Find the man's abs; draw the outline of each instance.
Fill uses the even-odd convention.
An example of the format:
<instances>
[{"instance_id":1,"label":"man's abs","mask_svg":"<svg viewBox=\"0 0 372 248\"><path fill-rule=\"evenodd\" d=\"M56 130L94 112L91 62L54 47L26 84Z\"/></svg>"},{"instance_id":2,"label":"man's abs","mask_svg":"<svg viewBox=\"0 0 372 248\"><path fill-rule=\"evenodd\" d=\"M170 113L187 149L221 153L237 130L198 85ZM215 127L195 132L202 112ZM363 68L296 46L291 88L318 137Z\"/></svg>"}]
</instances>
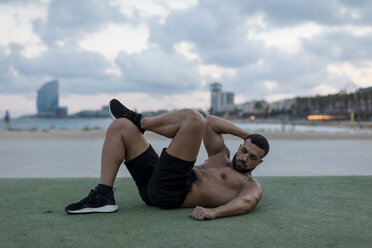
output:
<instances>
[{"instance_id":1,"label":"man's abs","mask_svg":"<svg viewBox=\"0 0 372 248\"><path fill-rule=\"evenodd\" d=\"M217 207L225 204L230 201L237 196L242 186L242 178L240 174L229 167L216 167L195 166L193 169L198 179L193 183L191 191L188 194L182 206L183 207L192 207L196 206L211 207Z\"/></svg>"}]
</instances>

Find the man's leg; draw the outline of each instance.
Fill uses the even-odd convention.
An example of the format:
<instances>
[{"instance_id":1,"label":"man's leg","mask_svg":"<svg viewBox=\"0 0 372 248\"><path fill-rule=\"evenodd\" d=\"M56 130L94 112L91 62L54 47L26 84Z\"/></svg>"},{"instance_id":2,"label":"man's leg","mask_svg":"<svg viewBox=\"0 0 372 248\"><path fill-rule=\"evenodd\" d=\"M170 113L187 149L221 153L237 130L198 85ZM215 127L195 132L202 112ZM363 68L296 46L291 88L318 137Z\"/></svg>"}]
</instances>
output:
<instances>
[{"instance_id":1,"label":"man's leg","mask_svg":"<svg viewBox=\"0 0 372 248\"><path fill-rule=\"evenodd\" d=\"M110 102L110 113L113 118L124 118L130 120L142 134L147 130L154 132L172 139L171 143L166 150L162 154L156 161L152 160L151 164L148 168L148 172L142 173L143 167L138 165L143 164L142 155L126 163L128 169L136 175L144 175L146 176L134 178L139 189L141 197L147 204L165 208L180 207L190 189L194 178L192 175L192 168L198 154L203 136L204 130L204 119L201 114L189 109L160 115L155 117L143 117L141 114L134 112L127 108L118 101L114 99Z\"/></svg>"},{"instance_id":2,"label":"man's leg","mask_svg":"<svg viewBox=\"0 0 372 248\"><path fill-rule=\"evenodd\" d=\"M105 141L103 146L101 160L101 173L100 184L108 185L112 187L118 171L123 161L128 161L136 157L144 152L149 147L149 143L145 139L138 129L129 120L124 118L116 119L107 129Z\"/></svg>"},{"instance_id":3,"label":"man's leg","mask_svg":"<svg viewBox=\"0 0 372 248\"><path fill-rule=\"evenodd\" d=\"M189 161L194 161L198 153L203 135L204 129L204 119L201 114L192 110L188 109L170 113L164 114L154 117L143 117L142 114L134 112L126 107L116 99L112 99L109 104L109 111L111 116L115 119L125 118L130 120L138 129L143 134L145 130L149 130L159 134L173 139L170 145L167 149L170 155Z\"/></svg>"},{"instance_id":4,"label":"man's leg","mask_svg":"<svg viewBox=\"0 0 372 248\"><path fill-rule=\"evenodd\" d=\"M112 189L118 170L123 160L128 161L136 157L145 152L149 145L148 143L138 129L128 119L118 119L111 124L107 130L105 140L102 151L101 168L101 176L99 185L85 198L79 202L71 204L66 207L65 211L72 214L99 212L115 212L119 207L116 205Z\"/></svg>"},{"instance_id":5,"label":"man's leg","mask_svg":"<svg viewBox=\"0 0 372 248\"><path fill-rule=\"evenodd\" d=\"M192 110L183 110L175 112L161 115L149 118L144 117L141 121L141 127L145 130L149 130L172 139L171 143L161 155L152 174L152 176L148 183L147 190L147 195L148 199L151 204L164 209L175 208L181 207L194 181L192 171L193 166L198 154L202 139L204 130L204 119L202 115Z\"/></svg>"},{"instance_id":6,"label":"man's leg","mask_svg":"<svg viewBox=\"0 0 372 248\"><path fill-rule=\"evenodd\" d=\"M189 109L173 112L164 114L153 117L143 117L141 120L141 127L145 130L151 131L172 139L171 143L166 150L168 154L186 161L195 161L197 157L203 137L204 129L204 117L199 113Z\"/></svg>"}]
</instances>

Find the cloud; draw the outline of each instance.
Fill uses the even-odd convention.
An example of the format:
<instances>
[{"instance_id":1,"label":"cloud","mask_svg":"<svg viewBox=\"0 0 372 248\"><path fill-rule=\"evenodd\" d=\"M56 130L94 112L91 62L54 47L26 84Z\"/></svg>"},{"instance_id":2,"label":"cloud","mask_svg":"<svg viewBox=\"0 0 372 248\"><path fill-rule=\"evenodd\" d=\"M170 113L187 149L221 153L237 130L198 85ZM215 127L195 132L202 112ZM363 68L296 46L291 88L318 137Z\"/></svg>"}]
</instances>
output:
<instances>
[{"instance_id":1,"label":"cloud","mask_svg":"<svg viewBox=\"0 0 372 248\"><path fill-rule=\"evenodd\" d=\"M106 46L110 46L109 33L104 31L106 27L114 27L114 33L121 33L118 37L125 41L125 35L129 35L126 28L120 30L120 27L130 27L133 22L126 17L116 4L103 1L50 1L47 17L40 18L33 22L36 33L47 45L46 49L35 56L24 57L25 45L20 43L8 43L9 53L5 47L1 59L4 70L2 76L9 79L1 83L5 92L24 91L36 90L40 85L47 80L56 78L60 80L61 90L71 93L92 94L105 92L110 93L120 91L131 92L135 91L167 94L171 93L188 92L198 89L201 82L198 64L173 51L166 52L156 48L150 48L142 52L147 47L136 48L135 41L131 41L132 49L126 46L122 50L119 43L107 50L96 48L92 45L102 39L101 31L109 37L104 40ZM120 54L115 60L117 64L112 64L116 54ZM142 23L140 28L145 29ZM90 50L81 50L85 48Z\"/></svg>"},{"instance_id":2,"label":"cloud","mask_svg":"<svg viewBox=\"0 0 372 248\"><path fill-rule=\"evenodd\" d=\"M173 45L180 42L189 41L195 45L195 52L201 56L203 64L214 64L225 67L240 67L250 63L256 62L259 58L259 51L264 48L264 42L253 40L248 40L246 36L248 29L245 19L247 16L241 13L239 6L225 1L220 1L211 3L210 1L199 1L198 6L193 6L185 10L173 11L169 15L164 23L151 23L150 27L150 40L158 44L165 49L171 49Z\"/></svg>"},{"instance_id":3,"label":"cloud","mask_svg":"<svg viewBox=\"0 0 372 248\"><path fill-rule=\"evenodd\" d=\"M116 77L107 73L106 69L111 67L111 64L105 57L98 53L80 50L78 47L69 46L50 49L36 57L28 58L24 57L21 53L23 46L12 42L9 46L10 52L7 53L5 49L0 50L0 61L3 79L0 83L3 92L16 93L27 93L31 91L35 91L39 88L41 84L51 79L59 79L61 83L61 89L65 90L69 92L90 94L104 91L111 92L118 87L119 83ZM104 86L106 82L111 82L110 86Z\"/></svg>"},{"instance_id":4,"label":"cloud","mask_svg":"<svg viewBox=\"0 0 372 248\"><path fill-rule=\"evenodd\" d=\"M81 38L85 34L99 30L108 23L113 22L120 23L125 22L129 22L129 19L121 13L119 7L112 4L108 1L90 0L72 0L64 1L52 0L49 5L48 14L47 19L38 19L33 22L33 26L35 31L44 41L50 45L53 45L56 41L73 40Z\"/></svg>"},{"instance_id":5,"label":"cloud","mask_svg":"<svg viewBox=\"0 0 372 248\"><path fill-rule=\"evenodd\" d=\"M105 69L110 66L109 62L104 57L98 53L90 52L81 50L77 47L70 46L58 47L49 50L45 52L41 56L30 58L26 58L19 54L19 47L14 46L11 49L11 56L14 62L15 68L19 73L26 75L45 75L58 78L89 78L102 79L106 78Z\"/></svg>"},{"instance_id":6,"label":"cloud","mask_svg":"<svg viewBox=\"0 0 372 248\"><path fill-rule=\"evenodd\" d=\"M359 61L370 60L372 57L372 47L367 44L372 44L372 32L360 35L356 35L349 31L341 30L330 30L317 35L312 39L308 39L303 41L303 45L305 50L312 53L317 55L320 58L328 60L329 62L342 61L350 61L356 63Z\"/></svg>"},{"instance_id":7,"label":"cloud","mask_svg":"<svg viewBox=\"0 0 372 248\"><path fill-rule=\"evenodd\" d=\"M311 39L313 36L322 32L322 27L314 23L304 23L296 26L288 27L279 27L267 28L263 30L256 25L263 25L253 23L252 27L249 32L247 37L250 39L259 39L264 41L266 47L276 47L289 53L294 53L298 52L302 49L302 45L301 41L304 39Z\"/></svg>"},{"instance_id":8,"label":"cloud","mask_svg":"<svg viewBox=\"0 0 372 248\"><path fill-rule=\"evenodd\" d=\"M223 76L218 80L225 83L225 88L231 91L238 92L246 97L247 100L256 99L274 99L268 96L309 95L314 94L314 89L320 84L327 84L331 87L340 89L345 82L350 79L340 75L330 74L326 66L328 61L324 60L317 60L318 57L304 51L294 54L289 54L278 49L272 48L267 51L260 62L246 66L237 70L235 76Z\"/></svg>"},{"instance_id":9,"label":"cloud","mask_svg":"<svg viewBox=\"0 0 372 248\"><path fill-rule=\"evenodd\" d=\"M292 0L286 0L280 1L270 0L268 1L264 1L258 2L254 5L254 9L265 13L265 18L269 25L274 26L289 26L298 25L299 23L310 22L314 21L320 24L330 25L335 24L339 24L344 22L344 18L339 11L340 3L336 0L325 1L319 0L308 1L304 0L300 1ZM245 10L251 10L251 8L245 8Z\"/></svg>"},{"instance_id":10,"label":"cloud","mask_svg":"<svg viewBox=\"0 0 372 248\"><path fill-rule=\"evenodd\" d=\"M167 52L158 47L153 47L140 53L130 54L125 52L121 52L115 61L119 68L121 69L126 89L147 92L169 94L180 92L186 92L198 89L201 82L200 74L196 62L188 59L182 55L174 52Z\"/></svg>"},{"instance_id":11,"label":"cloud","mask_svg":"<svg viewBox=\"0 0 372 248\"><path fill-rule=\"evenodd\" d=\"M344 78L346 78L355 83L360 87L368 87L371 85L372 75L372 63L371 61L363 63L357 66L352 65L351 63L345 62L341 63L329 64L327 67L328 72L332 75Z\"/></svg>"},{"instance_id":12,"label":"cloud","mask_svg":"<svg viewBox=\"0 0 372 248\"><path fill-rule=\"evenodd\" d=\"M266 88L267 88L269 92L273 91L274 89L278 87L278 83L277 81L273 81L268 80L264 81L264 84Z\"/></svg>"},{"instance_id":13,"label":"cloud","mask_svg":"<svg viewBox=\"0 0 372 248\"><path fill-rule=\"evenodd\" d=\"M235 92L246 99L276 99L281 96L305 95L342 89L345 82L363 80L363 86L368 86L368 77L372 70L372 26L372 1L356 0L303 1L291 0L246 1L242 0L220 1L203 0L186 2L183 6L174 5L174 1L158 0L149 2L133 1L100 1L96 0L60 1L35 1L1 2L0 6L6 6L11 10L4 20L11 24L2 24L0 43L0 93L11 93L36 91L42 83L55 78L59 79L62 94L111 94L121 92L131 93L141 92L169 99L168 95L191 94L196 91L209 91L208 82L220 80L225 90ZM42 6L39 13L34 6Z\"/></svg>"},{"instance_id":14,"label":"cloud","mask_svg":"<svg viewBox=\"0 0 372 248\"><path fill-rule=\"evenodd\" d=\"M114 60L120 51L124 51L130 53L140 52L141 51L147 49L148 45L147 42L149 34L146 26L142 24L143 25L138 26L134 26L123 24L119 25L119 24L110 23L106 27L99 31L95 33L90 33L84 36L82 40L80 40L79 44L82 49L99 52L111 60Z\"/></svg>"},{"instance_id":15,"label":"cloud","mask_svg":"<svg viewBox=\"0 0 372 248\"><path fill-rule=\"evenodd\" d=\"M150 27L150 40L158 44L165 49L170 49L172 45L184 42L192 44L193 52L202 64L201 69L209 64L213 66L234 70L234 74L224 74L216 79L221 81L226 89L237 92L244 92L244 96L248 99L264 98L271 95L288 95L292 94L309 95L313 94L315 90L327 89L321 85L329 85L328 89L340 88L351 77L332 74L327 70L327 64L347 60L357 64L370 57L370 39L368 25L364 29L359 28L358 23L366 23L367 17L361 14L361 10L368 3L361 1L355 3L335 1L317 1L313 2L303 1L267 1L254 3L246 1L213 2L205 0L200 0L198 5L181 11L173 11L166 19L164 23L152 23ZM277 81L276 87L264 86L267 81ZM356 30L357 26L360 35L353 34L351 30ZM204 80L211 80L210 76L205 76Z\"/></svg>"},{"instance_id":16,"label":"cloud","mask_svg":"<svg viewBox=\"0 0 372 248\"><path fill-rule=\"evenodd\" d=\"M12 69L11 64L9 60L9 57L4 46L0 46L0 82L4 82L9 82L13 76L12 73ZM1 87L0 88L0 92L4 91L4 87ZM1 84L1 83L0 84L2 86Z\"/></svg>"},{"instance_id":17,"label":"cloud","mask_svg":"<svg viewBox=\"0 0 372 248\"><path fill-rule=\"evenodd\" d=\"M249 1L237 0L233 2L240 5L243 12L250 14L257 12L264 13L265 21L271 26L283 27L284 26L293 26L308 22L315 22L321 25L328 26L342 26L346 24L352 24L357 25L366 24L370 24L371 16L369 13L371 9L372 5L370 1L366 0L355 1L351 0L331 0L327 1L317 0L312 1L302 0L284 0L280 1L272 0L255 2Z\"/></svg>"}]
</instances>

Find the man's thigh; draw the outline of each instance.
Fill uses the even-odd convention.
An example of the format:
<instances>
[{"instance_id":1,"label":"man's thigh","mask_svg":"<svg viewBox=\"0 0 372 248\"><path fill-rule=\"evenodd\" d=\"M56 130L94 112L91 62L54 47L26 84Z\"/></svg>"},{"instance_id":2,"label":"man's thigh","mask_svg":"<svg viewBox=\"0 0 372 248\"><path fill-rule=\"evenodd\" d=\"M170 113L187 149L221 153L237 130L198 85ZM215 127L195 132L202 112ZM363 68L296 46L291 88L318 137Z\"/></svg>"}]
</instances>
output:
<instances>
[{"instance_id":1,"label":"man's thigh","mask_svg":"<svg viewBox=\"0 0 372 248\"><path fill-rule=\"evenodd\" d=\"M195 162L186 161L173 156L167 153L166 149L164 149L156 165L147 187L147 191L150 202L157 207L168 209L169 208L177 208L181 206L188 193L191 189L191 184L195 181L192 170Z\"/></svg>"},{"instance_id":2,"label":"man's thigh","mask_svg":"<svg viewBox=\"0 0 372 248\"><path fill-rule=\"evenodd\" d=\"M153 174L156 164L158 163L159 157L150 144L146 151L129 161L126 161L125 164L128 170L135 182L139 191L140 195L144 202L150 205L148 199L147 194L147 190L148 184Z\"/></svg>"},{"instance_id":3,"label":"man's thigh","mask_svg":"<svg viewBox=\"0 0 372 248\"><path fill-rule=\"evenodd\" d=\"M167 153L173 156L181 159L187 161L195 161L199 152L200 147L203 137L204 131L204 127L205 123L202 115L194 111L188 111L187 114L193 116L186 119L177 132L167 149Z\"/></svg>"}]
</instances>

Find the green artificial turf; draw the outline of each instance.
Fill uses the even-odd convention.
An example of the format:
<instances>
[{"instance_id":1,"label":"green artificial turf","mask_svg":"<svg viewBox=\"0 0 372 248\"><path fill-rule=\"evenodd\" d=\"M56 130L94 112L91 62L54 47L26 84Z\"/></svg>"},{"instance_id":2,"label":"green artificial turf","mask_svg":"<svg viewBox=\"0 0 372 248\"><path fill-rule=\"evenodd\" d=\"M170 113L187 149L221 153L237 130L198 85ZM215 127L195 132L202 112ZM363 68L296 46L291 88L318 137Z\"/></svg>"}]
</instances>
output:
<instances>
[{"instance_id":1,"label":"green artificial turf","mask_svg":"<svg viewBox=\"0 0 372 248\"><path fill-rule=\"evenodd\" d=\"M211 221L196 221L186 217L192 209L163 210L147 206L139 198L136 187L131 178L118 178L115 185L115 198L120 208L117 213L103 214L69 215L64 212L65 206L86 196L91 188L95 186L99 179L0 179L0 247L7 247L158 247L362 247L372 247L372 177L351 177L258 177L264 192L262 200L255 210L247 215L218 219Z\"/></svg>"}]
</instances>

